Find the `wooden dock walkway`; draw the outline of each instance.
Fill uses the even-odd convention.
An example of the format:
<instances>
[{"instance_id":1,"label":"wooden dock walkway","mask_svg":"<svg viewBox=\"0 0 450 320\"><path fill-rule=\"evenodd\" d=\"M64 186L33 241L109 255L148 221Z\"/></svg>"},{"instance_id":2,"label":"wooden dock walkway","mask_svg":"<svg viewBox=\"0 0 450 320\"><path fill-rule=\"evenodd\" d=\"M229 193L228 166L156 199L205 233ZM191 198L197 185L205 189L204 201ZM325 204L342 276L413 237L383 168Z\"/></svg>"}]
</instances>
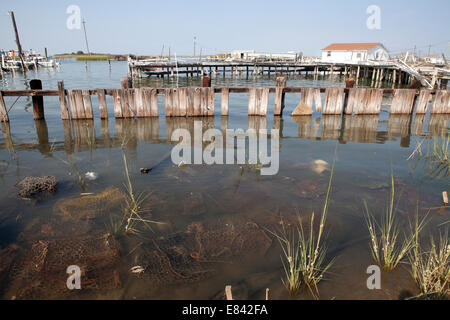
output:
<instances>
[{"instance_id":1,"label":"wooden dock walkway","mask_svg":"<svg viewBox=\"0 0 450 320\"><path fill-rule=\"evenodd\" d=\"M220 111L221 115L225 116L229 115L229 95L233 93L248 93L248 116L266 116L269 111L269 95L274 94L273 116L283 116L285 94L300 93L300 101L292 115L311 115L314 111L327 115L349 115L380 114L382 104L390 104L390 114L425 114L429 110L431 114L450 114L450 90L382 89L363 88L303 87L287 87L285 78L280 76L277 80L277 86L253 87L189 87L167 88L73 89L64 89L64 83L59 81L57 90L42 89L41 80L30 80L30 87L35 89L25 90L0 90L0 121L9 122L8 108L5 103L4 97L32 96L33 105L34 120L44 119L44 96L59 96L61 116L62 120L94 119L91 96L95 94L98 98L98 104L100 119L108 118L106 95L113 96L113 109L115 118L134 118L157 117L160 113L158 109L157 96L164 95L165 103L165 117L174 117L215 116L215 96L218 92L221 96ZM390 98L390 102L382 101Z\"/></svg>"},{"instance_id":2,"label":"wooden dock walkway","mask_svg":"<svg viewBox=\"0 0 450 320\"><path fill-rule=\"evenodd\" d=\"M180 74L193 77L199 75L227 76L226 75L236 76L257 77L266 75L270 76L289 75L313 75L315 80L321 75L338 75L346 77L353 75L357 83L362 80L370 81L373 87L378 87L383 82L392 84L393 86L410 85L413 80L419 80L424 87L433 88L446 88L450 75L450 70L440 68L422 69L417 70L400 61L345 63L274 61L249 61L241 60L227 61L223 60L205 61L177 61L133 60L128 61L129 74L131 78L136 79L149 76L163 77L168 76L173 77Z\"/></svg>"}]
</instances>

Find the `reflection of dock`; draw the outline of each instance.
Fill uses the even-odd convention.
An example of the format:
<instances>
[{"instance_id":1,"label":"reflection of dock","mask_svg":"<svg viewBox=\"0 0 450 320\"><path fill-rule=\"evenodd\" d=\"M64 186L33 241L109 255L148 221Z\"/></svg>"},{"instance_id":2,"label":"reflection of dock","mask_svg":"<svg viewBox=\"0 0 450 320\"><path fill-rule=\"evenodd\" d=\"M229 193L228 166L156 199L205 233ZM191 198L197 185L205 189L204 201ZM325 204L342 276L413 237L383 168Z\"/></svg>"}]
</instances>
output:
<instances>
[{"instance_id":1,"label":"reflection of dock","mask_svg":"<svg viewBox=\"0 0 450 320\"><path fill-rule=\"evenodd\" d=\"M178 141L171 141L172 134L177 129L187 129L194 137L194 122L201 122L202 133L214 127L214 118L210 117L166 117L165 122L165 132L160 132L159 118L130 119L115 119L113 128L109 127L111 123L106 120L100 121L100 131L96 132L93 120L63 121L64 131L64 139L60 141L52 141L49 136L46 120L35 120L38 144L14 142L11 136L9 123L2 123L1 127L3 138L0 149L7 149L11 151L38 149L42 154L47 154L53 151L64 151L68 154L106 148L120 148L124 142L126 147L132 149L136 148L138 142L148 142L154 144L176 144ZM302 116L292 118L298 126L298 137L303 139L318 140L336 140L342 143L350 142L365 143L383 143L388 140L399 138L401 147L409 147L410 136L420 136L424 137L443 136L447 134L450 121L450 115L431 115L426 123L425 115L417 115L413 118L409 115L390 115L387 125L387 131L379 130L379 120L377 115L348 116L324 115L320 117ZM267 117L251 116L248 119L248 129L260 130L266 128L269 132ZM280 139L286 138L283 134L284 120L276 116L273 120L273 129L278 130ZM220 123L220 130L224 136L228 127L228 117L222 116Z\"/></svg>"}]
</instances>

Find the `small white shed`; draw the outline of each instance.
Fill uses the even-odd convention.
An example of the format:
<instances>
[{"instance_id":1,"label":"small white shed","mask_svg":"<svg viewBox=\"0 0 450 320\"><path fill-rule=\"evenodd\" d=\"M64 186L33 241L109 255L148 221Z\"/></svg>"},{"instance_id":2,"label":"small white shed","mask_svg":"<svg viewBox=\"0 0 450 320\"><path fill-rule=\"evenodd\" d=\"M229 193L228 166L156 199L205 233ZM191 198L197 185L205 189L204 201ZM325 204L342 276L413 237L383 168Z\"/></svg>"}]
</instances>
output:
<instances>
[{"instance_id":1,"label":"small white shed","mask_svg":"<svg viewBox=\"0 0 450 320\"><path fill-rule=\"evenodd\" d=\"M371 60L374 61L385 61L389 60L389 53L385 47L380 43L336 43L328 46L322 49L322 61L326 62L343 63L347 63L351 62L355 63L367 61Z\"/></svg>"}]
</instances>

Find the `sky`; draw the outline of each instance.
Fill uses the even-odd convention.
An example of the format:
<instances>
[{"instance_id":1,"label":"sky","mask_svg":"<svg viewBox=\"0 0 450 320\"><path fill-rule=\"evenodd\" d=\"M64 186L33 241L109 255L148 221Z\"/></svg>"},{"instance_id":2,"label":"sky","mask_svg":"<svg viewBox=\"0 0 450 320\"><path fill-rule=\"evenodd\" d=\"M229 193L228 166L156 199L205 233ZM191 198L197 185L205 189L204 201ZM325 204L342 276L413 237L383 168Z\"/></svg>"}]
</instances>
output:
<instances>
[{"instance_id":1,"label":"sky","mask_svg":"<svg viewBox=\"0 0 450 320\"><path fill-rule=\"evenodd\" d=\"M19 0L2 3L0 11L0 49L16 49L14 34L9 11L14 11L23 50L33 49L43 53L45 46L51 54L86 50L83 28L68 29L67 21L72 15L66 11L70 5L77 5L80 9L81 17L85 20L90 52L149 55L160 55L163 47L166 55L170 45L172 55L193 55L193 37L197 37L197 53L208 54L229 52L233 49L253 49L257 51L272 52L302 51L306 56L319 56L321 49L331 43L344 42L381 42L394 54L415 48L423 54L427 54L431 45L431 53L439 54L443 52L450 56L450 0L444 0L369 0L316 0L310 1L274 0L270 1L262 0L211 0L207 1L193 0L126 1L82 0L78 1L50 0ZM371 4L380 8L380 29L369 29L366 22L372 15L365 12Z\"/></svg>"}]
</instances>

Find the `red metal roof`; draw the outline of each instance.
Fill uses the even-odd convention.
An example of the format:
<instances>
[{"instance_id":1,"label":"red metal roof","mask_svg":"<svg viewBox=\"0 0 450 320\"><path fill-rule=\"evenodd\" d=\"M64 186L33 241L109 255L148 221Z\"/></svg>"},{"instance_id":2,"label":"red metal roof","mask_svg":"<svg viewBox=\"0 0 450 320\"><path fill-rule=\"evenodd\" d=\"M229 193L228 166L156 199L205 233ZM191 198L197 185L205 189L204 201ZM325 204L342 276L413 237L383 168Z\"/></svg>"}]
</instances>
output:
<instances>
[{"instance_id":1,"label":"red metal roof","mask_svg":"<svg viewBox=\"0 0 450 320\"><path fill-rule=\"evenodd\" d=\"M378 45L381 45L381 43L334 43L322 49L324 51L348 51L365 50L369 50L373 48Z\"/></svg>"}]
</instances>

